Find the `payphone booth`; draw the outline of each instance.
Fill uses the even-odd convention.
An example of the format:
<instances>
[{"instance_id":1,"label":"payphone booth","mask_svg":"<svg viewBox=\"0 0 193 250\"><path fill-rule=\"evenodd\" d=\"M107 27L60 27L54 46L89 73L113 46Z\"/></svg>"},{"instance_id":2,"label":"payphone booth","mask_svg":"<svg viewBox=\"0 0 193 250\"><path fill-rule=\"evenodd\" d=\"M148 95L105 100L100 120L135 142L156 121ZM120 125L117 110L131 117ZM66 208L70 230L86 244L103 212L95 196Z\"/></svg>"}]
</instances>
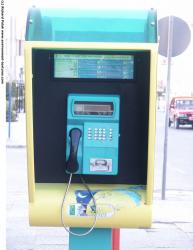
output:
<instances>
[{"instance_id":1,"label":"payphone booth","mask_svg":"<svg viewBox=\"0 0 193 250\"><path fill-rule=\"evenodd\" d=\"M70 234L70 250L79 249L78 245L85 244L84 238L89 249L111 249L110 241L112 228L142 228L151 226L153 182L156 97L156 60L157 55L156 32L156 14L154 10L142 11L90 11L56 10L31 8L28 14L25 48L26 100L27 122L28 181L29 187L29 220L31 226L49 226L58 227L63 226ZM92 243L97 238L97 244Z\"/></svg>"}]
</instances>

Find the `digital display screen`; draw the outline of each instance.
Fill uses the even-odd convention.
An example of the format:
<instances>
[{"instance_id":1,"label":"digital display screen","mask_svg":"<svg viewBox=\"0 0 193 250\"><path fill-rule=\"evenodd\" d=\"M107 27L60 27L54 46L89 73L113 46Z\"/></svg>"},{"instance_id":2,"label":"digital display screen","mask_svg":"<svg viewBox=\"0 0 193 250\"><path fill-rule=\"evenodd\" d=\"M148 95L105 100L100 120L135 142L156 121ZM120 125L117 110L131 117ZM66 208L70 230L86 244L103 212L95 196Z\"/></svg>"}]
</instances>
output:
<instances>
[{"instance_id":1,"label":"digital display screen","mask_svg":"<svg viewBox=\"0 0 193 250\"><path fill-rule=\"evenodd\" d=\"M111 102L87 102L78 101L74 102L74 114L79 115L99 115L112 116L113 112L113 103Z\"/></svg>"},{"instance_id":2,"label":"digital display screen","mask_svg":"<svg viewBox=\"0 0 193 250\"><path fill-rule=\"evenodd\" d=\"M80 54L54 54L54 78L77 78L100 79L134 79L134 55L110 55Z\"/></svg>"}]
</instances>

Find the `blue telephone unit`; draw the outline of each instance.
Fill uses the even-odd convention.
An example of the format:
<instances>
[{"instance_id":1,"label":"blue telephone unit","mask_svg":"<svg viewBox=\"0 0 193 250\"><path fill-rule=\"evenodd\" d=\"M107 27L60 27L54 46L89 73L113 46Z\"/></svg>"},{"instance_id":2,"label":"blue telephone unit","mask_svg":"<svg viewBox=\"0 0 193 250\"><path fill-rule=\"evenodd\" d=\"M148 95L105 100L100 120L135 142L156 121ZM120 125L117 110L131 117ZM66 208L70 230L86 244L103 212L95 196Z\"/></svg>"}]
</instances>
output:
<instances>
[{"instance_id":1,"label":"blue telephone unit","mask_svg":"<svg viewBox=\"0 0 193 250\"><path fill-rule=\"evenodd\" d=\"M120 99L118 95L87 94L69 94L67 100L67 113L66 158L67 159L66 166L66 172L69 173L94 175L117 175L118 171L118 158L119 136L119 123Z\"/></svg>"}]
</instances>

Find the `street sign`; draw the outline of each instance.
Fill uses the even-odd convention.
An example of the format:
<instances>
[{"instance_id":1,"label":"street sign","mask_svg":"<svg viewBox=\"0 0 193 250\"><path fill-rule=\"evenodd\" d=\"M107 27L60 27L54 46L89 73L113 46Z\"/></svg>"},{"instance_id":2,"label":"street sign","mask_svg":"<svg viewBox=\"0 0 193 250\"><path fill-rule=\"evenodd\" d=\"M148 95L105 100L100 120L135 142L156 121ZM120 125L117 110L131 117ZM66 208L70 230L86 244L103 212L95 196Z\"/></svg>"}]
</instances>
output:
<instances>
[{"instance_id":1,"label":"street sign","mask_svg":"<svg viewBox=\"0 0 193 250\"><path fill-rule=\"evenodd\" d=\"M189 44L191 39L191 32L189 27L187 23L179 17L173 16L173 33L172 35L173 39L171 49L172 49L171 54L172 58L179 55L185 51ZM163 18L158 21L158 34L160 38L159 43L159 54L163 56L167 57L168 53L168 43L169 23L169 16Z\"/></svg>"}]
</instances>

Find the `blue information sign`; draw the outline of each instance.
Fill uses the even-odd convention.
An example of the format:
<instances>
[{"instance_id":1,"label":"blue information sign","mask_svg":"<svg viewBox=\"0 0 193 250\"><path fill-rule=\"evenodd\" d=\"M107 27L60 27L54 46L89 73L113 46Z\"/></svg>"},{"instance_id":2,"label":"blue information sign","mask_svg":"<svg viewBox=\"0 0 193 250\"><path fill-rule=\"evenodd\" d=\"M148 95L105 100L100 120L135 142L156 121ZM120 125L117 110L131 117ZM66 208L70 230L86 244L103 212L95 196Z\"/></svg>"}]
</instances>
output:
<instances>
[{"instance_id":1,"label":"blue information sign","mask_svg":"<svg viewBox=\"0 0 193 250\"><path fill-rule=\"evenodd\" d=\"M54 54L54 78L93 78L98 79L96 78L107 79L133 79L134 73L134 56L130 55L102 55L68 54Z\"/></svg>"}]
</instances>

